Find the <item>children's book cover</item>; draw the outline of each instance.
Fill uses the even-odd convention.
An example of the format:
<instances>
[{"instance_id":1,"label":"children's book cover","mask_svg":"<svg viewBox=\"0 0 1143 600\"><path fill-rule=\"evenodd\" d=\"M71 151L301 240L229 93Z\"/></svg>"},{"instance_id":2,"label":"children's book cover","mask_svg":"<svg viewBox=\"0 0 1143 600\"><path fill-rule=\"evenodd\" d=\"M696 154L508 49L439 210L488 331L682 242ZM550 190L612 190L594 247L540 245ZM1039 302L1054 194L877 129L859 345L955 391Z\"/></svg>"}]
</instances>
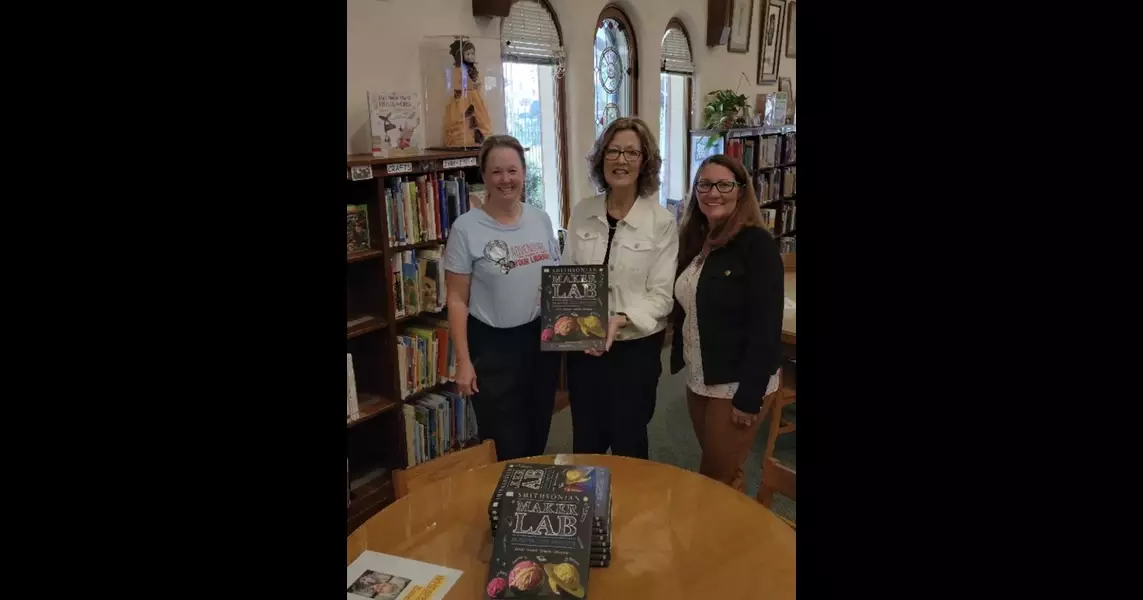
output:
<instances>
[{"instance_id":1,"label":"children's book cover","mask_svg":"<svg viewBox=\"0 0 1143 600\"><path fill-rule=\"evenodd\" d=\"M421 103L419 93L381 92L367 92L372 150L372 156L380 158L419 155L423 146L423 130L420 117Z\"/></svg>"}]
</instances>

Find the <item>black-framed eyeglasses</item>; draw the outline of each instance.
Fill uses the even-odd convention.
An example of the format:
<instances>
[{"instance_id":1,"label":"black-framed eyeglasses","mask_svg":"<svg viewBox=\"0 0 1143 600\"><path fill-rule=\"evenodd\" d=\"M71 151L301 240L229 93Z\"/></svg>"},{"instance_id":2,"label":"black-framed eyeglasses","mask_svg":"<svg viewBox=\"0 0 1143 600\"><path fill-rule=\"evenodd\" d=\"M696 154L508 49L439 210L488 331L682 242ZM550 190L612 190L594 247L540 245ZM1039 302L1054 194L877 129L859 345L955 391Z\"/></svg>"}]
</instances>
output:
<instances>
[{"instance_id":1,"label":"black-framed eyeglasses","mask_svg":"<svg viewBox=\"0 0 1143 600\"><path fill-rule=\"evenodd\" d=\"M604 155L607 160L616 161L621 154L631 163L640 159L642 155L642 151L633 149L625 150L621 150L613 148L610 148L605 151Z\"/></svg>"},{"instance_id":2,"label":"black-framed eyeglasses","mask_svg":"<svg viewBox=\"0 0 1143 600\"><path fill-rule=\"evenodd\" d=\"M716 187L720 193L731 193L738 187L744 185L735 181L723 180L717 182L713 182L705 180L701 180L696 183L696 188L699 192L706 193L710 191L712 187Z\"/></svg>"}]
</instances>

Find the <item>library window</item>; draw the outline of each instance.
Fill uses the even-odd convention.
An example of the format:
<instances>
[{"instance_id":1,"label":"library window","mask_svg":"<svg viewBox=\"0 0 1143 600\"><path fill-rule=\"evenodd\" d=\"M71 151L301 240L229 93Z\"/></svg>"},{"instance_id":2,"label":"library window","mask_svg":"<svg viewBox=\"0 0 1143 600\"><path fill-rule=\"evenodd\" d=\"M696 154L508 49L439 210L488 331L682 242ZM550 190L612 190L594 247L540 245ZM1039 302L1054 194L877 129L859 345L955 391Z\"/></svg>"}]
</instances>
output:
<instances>
[{"instance_id":1,"label":"library window","mask_svg":"<svg viewBox=\"0 0 1143 600\"><path fill-rule=\"evenodd\" d=\"M662 39L662 58L660 78L660 89L659 142L662 159L660 197L660 203L679 216L689 192L688 167L689 163L687 138L692 119L692 78L695 71L690 49L689 38L681 22L672 19Z\"/></svg>"},{"instance_id":2,"label":"library window","mask_svg":"<svg viewBox=\"0 0 1143 600\"><path fill-rule=\"evenodd\" d=\"M545 0L518 0L501 24L505 122L508 134L517 138L525 149L526 163L525 197L527 202L548 213L555 229L567 221L563 213L568 210L564 187L566 162L562 137L565 126L562 37L553 12Z\"/></svg>"},{"instance_id":3,"label":"library window","mask_svg":"<svg viewBox=\"0 0 1143 600\"><path fill-rule=\"evenodd\" d=\"M595 130L597 138L611 122L618 118L630 116L636 111L636 46L632 28L626 15L617 7L609 6L602 11L598 20L594 43L595 87Z\"/></svg>"}]
</instances>

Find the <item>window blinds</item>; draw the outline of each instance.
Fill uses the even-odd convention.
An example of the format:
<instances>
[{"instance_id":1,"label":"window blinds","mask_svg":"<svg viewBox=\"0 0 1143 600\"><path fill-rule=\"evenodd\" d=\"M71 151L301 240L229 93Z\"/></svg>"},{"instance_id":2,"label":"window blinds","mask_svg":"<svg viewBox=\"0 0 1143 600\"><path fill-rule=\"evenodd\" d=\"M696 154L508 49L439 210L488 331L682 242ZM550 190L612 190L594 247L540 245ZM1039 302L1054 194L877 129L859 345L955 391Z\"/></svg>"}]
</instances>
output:
<instances>
[{"instance_id":1,"label":"window blinds","mask_svg":"<svg viewBox=\"0 0 1143 600\"><path fill-rule=\"evenodd\" d=\"M512 5L509 16L502 21L502 60L516 62L536 64L557 65L562 57L562 50L558 31L550 13L538 0L518 0Z\"/></svg>"},{"instance_id":2,"label":"window blinds","mask_svg":"<svg viewBox=\"0 0 1143 600\"><path fill-rule=\"evenodd\" d=\"M662 71L670 73L693 74L695 71L688 42L684 33L676 27L672 27L667 30L662 42Z\"/></svg>"}]
</instances>

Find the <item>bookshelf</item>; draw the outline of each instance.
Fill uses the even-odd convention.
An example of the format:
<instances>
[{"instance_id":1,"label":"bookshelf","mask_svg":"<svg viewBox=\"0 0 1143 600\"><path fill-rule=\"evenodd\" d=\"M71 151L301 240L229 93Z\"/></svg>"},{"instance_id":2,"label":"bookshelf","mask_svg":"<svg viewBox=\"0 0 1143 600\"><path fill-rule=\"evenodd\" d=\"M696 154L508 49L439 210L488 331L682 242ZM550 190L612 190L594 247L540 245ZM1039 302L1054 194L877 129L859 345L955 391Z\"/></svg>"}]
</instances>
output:
<instances>
[{"instance_id":1,"label":"bookshelf","mask_svg":"<svg viewBox=\"0 0 1143 600\"><path fill-rule=\"evenodd\" d=\"M421 292L422 282L419 277L410 282L400 275L403 262L412 258L415 267L418 253L443 253L449 216L434 215L431 232L416 221L401 221L402 225L414 222L415 234L404 227L395 235L393 222L409 215L398 216L394 197L420 188L405 197L409 202L423 201L427 207L438 208L454 201L448 190L476 191L470 186L482 183L477 163L478 151L429 152L413 156L378 158L368 155L347 155L346 187L347 207L346 304L347 354L352 356L353 381L356 388L357 410L354 414L347 397L347 535L395 499L392 471L410 466L411 442L407 433L406 406L419 405L427 394L456 388L442 376L432 374L410 386L401 366L407 366L407 350L398 340L410 328L433 327L434 320L446 321L444 311L405 311L405 290ZM434 454L443 454L461 446L454 429L453 441L439 444ZM436 424L446 428L455 422L441 420L438 414ZM429 371L435 370L434 364L421 364ZM404 187L409 181L420 187ZM431 385L420 385L431 378Z\"/></svg>"},{"instance_id":2,"label":"bookshelf","mask_svg":"<svg viewBox=\"0 0 1143 600\"><path fill-rule=\"evenodd\" d=\"M770 230L778 241L783 254L796 253L796 165L796 125L784 125L776 127L748 127L719 130L691 130L690 135L692 162L691 166L692 186L702 160L714 154L724 154L739 159L752 179L755 189L756 197Z\"/></svg>"}]
</instances>

